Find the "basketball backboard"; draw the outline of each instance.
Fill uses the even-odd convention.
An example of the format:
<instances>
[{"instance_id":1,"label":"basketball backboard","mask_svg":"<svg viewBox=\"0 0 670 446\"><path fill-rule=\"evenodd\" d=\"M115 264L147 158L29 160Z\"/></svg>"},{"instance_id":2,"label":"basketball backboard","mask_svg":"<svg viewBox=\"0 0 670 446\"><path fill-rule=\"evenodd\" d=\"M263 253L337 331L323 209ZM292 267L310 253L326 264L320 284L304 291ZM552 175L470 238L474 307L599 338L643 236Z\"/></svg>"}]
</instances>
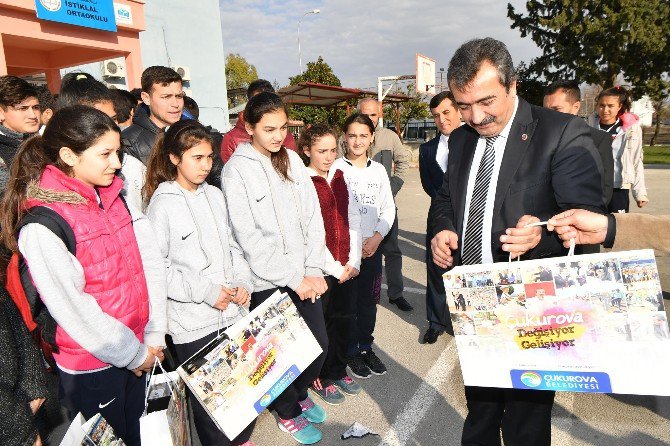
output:
<instances>
[{"instance_id":1,"label":"basketball backboard","mask_svg":"<svg viewBox=\"0 0 670 446\"><path fill-rule=\"evenodd\" d=\"M423 94L435 94L436 64L434 60L423 55L416 53L416 88L418 93Z\"/></svg>"}]
</instances>

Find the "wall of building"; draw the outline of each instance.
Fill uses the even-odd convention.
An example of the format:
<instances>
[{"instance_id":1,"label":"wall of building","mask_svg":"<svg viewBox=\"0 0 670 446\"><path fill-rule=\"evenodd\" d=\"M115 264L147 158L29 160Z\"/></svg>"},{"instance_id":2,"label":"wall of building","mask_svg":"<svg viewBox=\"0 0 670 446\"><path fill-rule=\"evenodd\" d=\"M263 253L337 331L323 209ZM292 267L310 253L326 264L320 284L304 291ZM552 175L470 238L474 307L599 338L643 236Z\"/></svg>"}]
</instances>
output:
<instances>
[{"instance_id":1,"label":"wall of building","mask_svg":"<svg viewBox=\"0 0 670 446\"><path fill-rule=\"evenodd\" d=\"M182 0L147 0L144 9L146 30L140 33L141 52L143 68L154 65L189 67L191 81L186 81L184 87L187 92L200 106L200 121L207 125L211 125L221 131L229 130L225 68L225 60L218 0L199 0L195 2L186 2ZM71 71L84 71L103 81L108 85L118 88L128 89L127 79L103 76L103 64L107 61L88 64L60 71L62 75ZM113 60L123 65L123 58Z\"/></svg>"},{"instance_id":2,"label":"wall of building","mask_svg":"<svg viewBox=\"0 0 670 446\"><path fill-rule=\"evenodd\" d=\"M200 120L205 124L211 125L223 132L229 130L225 69L225 58L222 35L219 5L218 0L199 0L195 2L188 2L181 0L147 0L144 10L147 30L140 34L142 60L145 67L153 65L186 66L190 71L190 81L184 84L200 107Z\"/></svg>"}]
</instances>

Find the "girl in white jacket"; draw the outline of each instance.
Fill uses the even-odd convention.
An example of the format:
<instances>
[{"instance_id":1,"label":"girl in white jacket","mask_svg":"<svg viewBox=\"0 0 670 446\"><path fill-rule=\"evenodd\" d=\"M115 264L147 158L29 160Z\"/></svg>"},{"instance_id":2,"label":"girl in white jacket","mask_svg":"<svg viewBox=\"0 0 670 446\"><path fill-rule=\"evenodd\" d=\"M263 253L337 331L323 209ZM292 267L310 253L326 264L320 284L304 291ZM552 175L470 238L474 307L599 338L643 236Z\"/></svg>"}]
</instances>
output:
<instances>
[{"instance_id":1,"label":"girl in white jacket","mask_svg":"<svg viewBox=\"0 0 670 446\"><path fill-rule=\"evenodd\" d=\"M631 191L638 207L641 208L648 203L648 199L644 175L642 130L637 115L629 112L631 102L629 93L625 88L618 86L601 91L597 98L598 110L598 121L596 127L612 135L612 147L614 162L614 173L612 197L607 210L612 213L629 212L630 193Z\"/></svg>"},{"instance_id":2,"label":"girl in white jacket","mask_svg":"<svg viewBox=\"0 0 670 446\"><path fill-rule=\"evenodd\" d=\"M219 331L234 323L246 313L253 287L249 267L231 232L225 200L221 190L204 182L212 167L213 151L211 136L205 127L196 121L182 120L169 127L164 135L160 135L149 158L145 196L148 201L147 214L154 226L167 271L168 281L168 332L173 338L178 363L182 363L214 339ZM254 422L234 440L228 439L217 427L199 402L191 395L195 426L202 445L251 445L250 439Z\"/></svg>"},{"instance_id":3,"label":"girl in white jacket","mask_svg":"<svg viewBox=\"0 0 670 446\"><path fill-rule=\"evenodd\" d=\"M348 354L348 366L353 376L365 379L372 374L383 375L388 370L372 349L373 333L376 322L377 304L379 303L382 277L382 258L379 246L392 227L395 217L395 206L388 176L384 166L370 159L367 154L374 138L374 125L369 117L355 112L347 118L343 126L344 138L347 149L345 157L337 160L330 169L340 169L344 174L347 184L358 204L360 217L360 226L356 228L350 226L351 230L359 233L362 240L362 258L359 277L355 279L358 283L356 305L356 326L355 335L350 343Z\"/></svg>"}]
</instances>

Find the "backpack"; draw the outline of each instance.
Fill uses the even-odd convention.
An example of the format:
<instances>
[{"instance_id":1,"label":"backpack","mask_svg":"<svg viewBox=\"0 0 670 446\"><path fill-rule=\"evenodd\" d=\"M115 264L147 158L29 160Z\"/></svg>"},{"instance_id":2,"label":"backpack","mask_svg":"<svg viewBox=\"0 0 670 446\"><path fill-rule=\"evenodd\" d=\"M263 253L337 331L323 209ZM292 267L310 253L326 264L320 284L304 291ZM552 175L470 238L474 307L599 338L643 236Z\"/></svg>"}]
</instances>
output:
<instances>
[{"instance_id":1,"label":"backpack","mask_svg":"<svg viewBox=\"0 0 670 446\"><path fill-rule=\"evenodd\" d=\"M44 304L31 278L28 266L19 252L13 253L7 268L6 281L6 288L19 311L24 322L42 355L47 372L56 373L56 365L53 354L58 352L56 341L57 324ZM74 233L69 224L56 211L44 206L37 206L30 209L24 216L16 229L17 235L24 226L33 223L41 224L47 228L63 241L70 254L76 256L76 241ZM130 211L124 198L119 196L130 215Z\"/></svg>"},{"instance_id":2,"label":"backpack","mask_svg":"<svg viewBox=\"0 0 670 446\"><path fill-rule=\"evenodd\" d=\"M49 373L55 373L55 362L53 354L59 352L56 343L56 332L57 324L42 301L33 283L28 267L20 253L14 252L7 268L6 287L43 357L45 367ZM41 224L50 230L61 239L71 254L76 255L76 243L73 230L65 220L56 212L49 208L42 206L38 206L31 209L23 218L17 228L17 234L23 226L33 223Z\"/></svg>"}]
</instances>

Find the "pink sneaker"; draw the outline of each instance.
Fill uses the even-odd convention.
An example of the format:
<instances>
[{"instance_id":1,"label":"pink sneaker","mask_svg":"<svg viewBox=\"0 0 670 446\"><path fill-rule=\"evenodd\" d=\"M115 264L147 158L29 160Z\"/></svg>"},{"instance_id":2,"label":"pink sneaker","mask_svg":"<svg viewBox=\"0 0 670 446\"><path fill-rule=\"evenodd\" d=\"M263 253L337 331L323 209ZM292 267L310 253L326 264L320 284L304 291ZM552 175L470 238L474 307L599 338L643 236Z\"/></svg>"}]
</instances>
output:
<instances>
[{"instance_id":1,"label":"pink sneaker","mask_svg":"<svg viewBox=\"0 0 670 446\"><path fill-rule=\"evenodd\" d=\"M334 384L339 390L348 395L355 395L359 394L362 390L361 386L352 379L349 375L345 375L345 377L341 379L334 382Z\"/></svg>"}]
</instances>

